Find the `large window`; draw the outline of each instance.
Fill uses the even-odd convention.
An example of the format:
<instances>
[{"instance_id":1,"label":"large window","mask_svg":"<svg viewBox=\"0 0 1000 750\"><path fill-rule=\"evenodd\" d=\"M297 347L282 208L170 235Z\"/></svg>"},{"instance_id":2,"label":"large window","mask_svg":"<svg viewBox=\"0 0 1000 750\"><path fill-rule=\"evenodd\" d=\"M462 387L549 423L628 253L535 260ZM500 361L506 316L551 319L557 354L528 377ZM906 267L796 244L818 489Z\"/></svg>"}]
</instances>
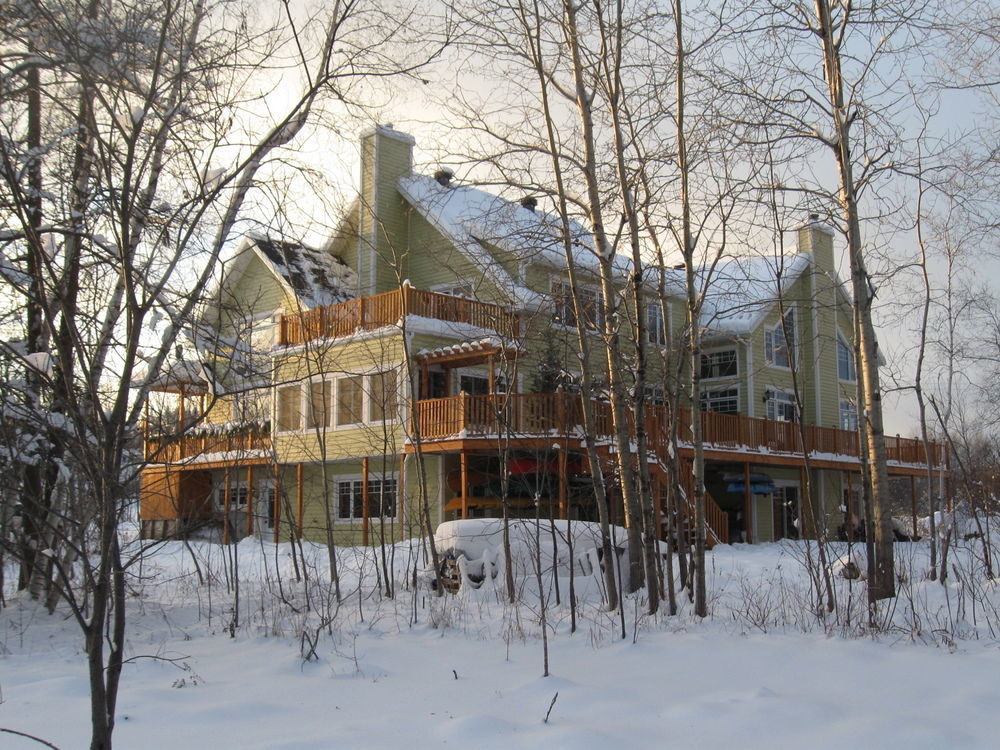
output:
<instances>
[{"instance_id":1,"label":"large window","mask_svg":"<svg viewBox=\"0 0 1000 750\"><path fill-rule=\"evenodd\" d=\"M838 334L837 339L837 352L838 374L839 379L844 381L855 382L857 378L855 361L853 348Z\"/></svg>"},{"instance_id":2,"label":"large window","mask_svg":"<svg viewBox=\"0 0 1000 750\"><path fill-rule=\"evenodd\" d=\"M396 370L390 370L368 376L369 386L369 421L374 422L391 421L398 418L399 403L398 392L398 374Z\"/></svg>"},{"instance_id":3,"label":"large window","mask_svg":"<svg viewBox=\"0 0 1000 750\"><path fill-rule=\"evenodd\" d=\"M703 411L708 411L727 414L739 414L739 389L735 387L722 389L706 390L701 393L700 405Z\"/></svg>"},{"instance_id":4,"label":"large window","mask_svg":"<svg viewBox=\"0 0 1000 750\"><path fill-rule=\"evenodd\" d=\"M277 389L277 431L293 431L301 429L302 419L302 393L300 385L282 386Z\"/></svg>"},{"instance_id":5,"label":"large window","mask_svg":"<svg viewBox=\"0 0 1000 750\"><path fill-rule=\"evenodd\" d=\"M792 422L796 421L796 413L794 396L787 392L772 390L766 391L766 415L767 419L778 421Z\"/></svg>"},{"instance_id":6,"label":"large window","mask_svg":"<svg viewBox=\"0 0 1000 750\"><path fill-rule=\"evenodd\" d=\"M312 381L307 385L308 401L308 407L306 428L324 428L330 426L330 413L332 406L332 381Z\"/></svg>"},{"instance_id":7,"label":"large window","mask_svg":"<svg viewBox=\"0 0 1000 750\"><path fill-rule=\"evenodd\" d=\"M393 477L368 477L368 502L367 517L372 518L396 518L397 479ZM359 520L365 517L365 504L364 481L360 478L341 479L337 483L337 520Z\"/></svg>"},{"instance_id":8,"label":"large window","mask_svg":"<svg viewBox=\"0 0 1000 750\"><path fill-rule=\"evenodd\" d=\"M336 422L338 426L363 423L363 407L364 397L363 382L364 378L360 374L337 378Z\"/></svg>"},{"instance_id":9,"label":"large window","mask_svg":"<svg viewBox=\"0 0 1000 750\"><path fill-rule=\"evenodd\" d=\"M711 379L729 377L734 377L738 375L738 358L736 349L721 350L706 352L701 355L701 369L700 378L705 379Z\"/></svg>"},{"instance_id":10,"label":"large window","mask_svg":"<svg viewBox=\"0 0 1000 750\"><path fill-rule=\"evenodd\" d=\"M646 339L648 343L655 346L664 347L668 345L667 334L667 330L664 319L662 309L659 302L647 304L646 329Z\"/></svg>"},{"instance_id":11,"label":"large window","mask_svg":"<svg viewBox=\"0 0 1000 750\"><path fill-rule=\"evenodd\" d=\"M782 320L772 328L765 331L765 359L768 365L777 367L790 368L793 361L795 349L795 319L794 310L788 310Z\"/></svg>"},{"instance_id":12,"label":"large window","mask_svg":"<svg viewBox=\"0 0 1000 750\"><path fill-rule=\"evenodd\" d=\"M857 410L854 404L848 399L840 399L839 404L839 416L840 428L844 430L856 431L858 428L858 421Z\"/></svg>"},{"instance_id":13,"label":"large window","mask_svg":"<svg viewBox=\"0 0 1000 750\"><path fill-rule=\"evenodd\" d=\"M603 319L603 308L598 288L578 285L578 296L582 314L581 324L585 329L595 331L600 330ZM566 326L577 327L578 323L573 298L571 285L560 281L553 281L551 287L552 296L555 304L554 317L555 322Z\"/></svg>"}]
</instances>

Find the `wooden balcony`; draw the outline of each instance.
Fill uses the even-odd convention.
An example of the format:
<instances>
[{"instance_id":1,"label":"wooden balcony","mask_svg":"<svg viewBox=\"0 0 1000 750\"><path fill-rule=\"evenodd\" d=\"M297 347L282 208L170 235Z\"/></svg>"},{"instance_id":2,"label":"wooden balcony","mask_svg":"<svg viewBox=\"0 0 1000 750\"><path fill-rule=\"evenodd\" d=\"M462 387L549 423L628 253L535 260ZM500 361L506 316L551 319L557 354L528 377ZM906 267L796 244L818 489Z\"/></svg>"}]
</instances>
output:
<instances>
[{"instance_id":1,"label":"wooden balcony","mask_svg":"<svg viewBox=\"0 0 1000 750\"><path fill-rule=\"evenodd\" d=\"M582 404L579 396L570 394L520 394L464 395L418 402L419 429L422 440L466 438L582 436ZM800 456L806 451L817 461L856 461L860 456L857 432L806 424L804 447L798 424L703 411L700 416L704 443L707 449L760 456ZM923 443L916 439L885 437L888 461L906 465L926 465ZM669 416L665 407L649 406L646 429L653 451L665 458L669 432ZM594 400L595 437L602 441L613 438L610 404ZM684 407L680 414L678 439L682 446L691 444L691 412ZM945 458L944 445L931 444L932 465L941 466Z\"/></svg>"},{"instance_id":2,"label":"wooden balcony","mask_svg":"<svg viewBox=\"0 0 1000 750\"><path fill-rule=\"evenodd\" d=\"M252 462L260 462L263 454L269 455L272 447L270 432L267 428L255 427L237 428L229 431L176 438L164 436L147 436L144 442L144 456L148 463L178 463L198 459L205 462L212 462L213 457L220 462L235 465Z\"/></svg>"},{"instance_id":3,"label":"wooden balcony","mask_svg":"<svg viewBox=\"0 0 1000 750\"><path fill-rule=\"evenodd\" d=\"M517 314L501 306L442 294L418 290L405 285L401 289L318 308L300 313L282 315L280 321L279 345L292 346L323 338L336 338L350 335L359 330L370 330L396 324L403 316L410 315L454 323L461 323L494 331L507 338L517 338L519 334L519 322Z\"/></svg>"}]
</instances>

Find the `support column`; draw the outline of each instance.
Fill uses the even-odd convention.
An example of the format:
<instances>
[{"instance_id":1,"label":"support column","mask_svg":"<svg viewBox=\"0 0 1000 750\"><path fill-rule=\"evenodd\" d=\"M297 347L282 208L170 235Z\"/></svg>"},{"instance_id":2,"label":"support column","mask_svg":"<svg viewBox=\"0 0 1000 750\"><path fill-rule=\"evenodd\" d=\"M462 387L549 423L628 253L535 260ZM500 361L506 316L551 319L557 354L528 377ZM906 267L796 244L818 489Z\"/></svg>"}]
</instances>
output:
<instances>
[{"instance_id":1,"label":"support column","mask_svg":"<svg viewBox=\"0 0 1000 750\"><path fill-rule=\"evenodd\" d=\"M745 535L745 541L752 544L752 492L750 466L749 462L744 463L744 509L743 516Z\"/></svg>"},{"instance_id":2,"label":"support column","mask_svg":"<svg viewBox=\"0 0 1000 750\"><path fill-rule=\"evenodd\" d=\"M296 463L296 506L298 535L301 537L304 526L304 503L303 480L304 467L302 462Z\"/></svg>"},{"instance_id":3,"label":"support column","mask_svg":"<svg viewBox=\"0 0 1000 750\"><path fill-rule=\"evenodd\" d=\"M228 466L224 470L224 484L223 511L224 515L223 532L223 544L228 545L230 542L230 513L231 509L230 490L230 470Z\"/></svg>"},{"instance_id":4,"label":"support column","mask_svg":"<svg viewBox=\"0 0 1000 750\"><path fill-rule=\"evenodd\" d=\"M255 498L253 478L253 466L247 466L247 536L252 536L254 532L254 526Z\"/></svg>"},{"instance_id":5,"label":"support column","mask_svg":"<svg viewBox=\"0 0 1000 750\"><path fill-rule=\"evenodd\" d=\"M462 519L468 518L468 455L464 447L460 454L461 480L461 503Z\"/></svg>"},{"instance_id":6,"label":"support column","mask_svg":"<svg viewBox=\"0 0 1000 750\"><path fill-rule=\"evenodd\" d=\"M406 464L406 453L400 454L398 475L397 494L397 515L399 526L399 541L405 540L406 504L406 474L405 470Z\"/></svg>"},{"instance_id":7,"label":"support column","mask_svg":"<svg viewBox=\"0 0 1000 750\"><path fill-rule=\"evenodd\" d=\"M568 451L566 445L561 444L558 459L559 484L558 488L559 498L559 510L560 518L564 520L568 520L568 490L567 485L568 481L567 472Z\"/></svg>"},{"instance_id":8,"label":"support column","mask_svg":"<svg viewBox=\"0 0 1000 750\"><path fill-rule=\"evenodd\" d=\"M916 479L915 475L910 475L911 502L912 530L911 540L915 540L917 536L917 512L916 489Z\"/></svg>"},{"instance_id":9,"label":"support column","mask_svg":"<svg viewBox=\"0 0 1000 750\"><path fill-rule=\"evenodd\" d=\"M496 384L494 355L491 354L487 356L488 384L488 391L491 395L496 393L495 384Z\"/></svg>"},{"instance_id":10,"label":"support column","mask_svg":"<svg viewBox=\"0 0 1000 750\"><path fill-rule=\"evenodd\" d=\"M369 512L370 508L369 503L369 458L366 456L362 458L362 546L368 546L369 542Z\"/></svg>"},{"instance_id":11,"label":"support column","mask_svg":"<svg viewBox=\"0 0 1000 750\"><path fill-rule=\"evenodd\" d=\"M280 542L280 522L282 515L280 511L283 504L283 497L280 466L276 463L272 463L271 467L273 478L274 495L276 510L275 539ZM299 533L295 530L294 517L291 517L291 508L286 509L290 517L289 520L289 541L294 541L293 536Z\"/></svg>"}]
</instances>

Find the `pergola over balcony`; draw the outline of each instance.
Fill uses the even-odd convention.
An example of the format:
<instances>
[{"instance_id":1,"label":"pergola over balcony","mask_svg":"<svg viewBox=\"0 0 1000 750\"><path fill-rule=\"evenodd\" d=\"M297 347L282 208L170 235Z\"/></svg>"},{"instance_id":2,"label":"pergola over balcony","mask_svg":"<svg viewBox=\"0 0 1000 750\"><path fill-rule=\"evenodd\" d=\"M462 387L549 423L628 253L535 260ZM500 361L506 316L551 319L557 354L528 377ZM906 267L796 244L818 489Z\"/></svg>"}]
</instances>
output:
<instances>
[{"instance_id":1,"label":"pergola over balcony","mask_svg":"<svg viewBox=\"0 0 1000 750\"><path fill-rule=\"evenodd\" d=\"M302 312L282 315L280 321L279 346L294 346L318 339L348 336L360 330L371 330L397 324L407 315L466 325L495 332L505 339L517 340L520 332L519 320L516 313L502 306L443 294L418 290L405 283L400 289L347 301Z\"/></svg>"}]
</instances>

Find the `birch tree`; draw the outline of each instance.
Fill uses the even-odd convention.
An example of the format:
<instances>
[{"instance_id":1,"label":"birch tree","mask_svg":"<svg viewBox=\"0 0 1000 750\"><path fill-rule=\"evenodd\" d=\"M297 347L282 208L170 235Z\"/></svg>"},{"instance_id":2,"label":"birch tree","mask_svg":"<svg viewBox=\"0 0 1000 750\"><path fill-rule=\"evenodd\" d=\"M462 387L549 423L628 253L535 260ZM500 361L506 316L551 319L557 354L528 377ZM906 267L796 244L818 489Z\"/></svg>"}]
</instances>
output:
<instances>
[{"instance_id":1,"label":"birch tree","mask_svg":"<svg viewBox=\"0 0 1000 750\"><path fill-rule=\"evenodd\" d=\"M190 324L215 265L238 230L240 217L271 169L271 160L299 136L326 99L340 100L339 111L362 105L360 86L370 79L413 68L394 56L406 40L405 27L378 8L339 2L298 26L282 6L274 6L273 25L255 25L245 7L233 3L179 0L144 3L116 0L5 2L0 15L6 46L0 60L0 177L3 181L0 240L3 273L9 295L24 302L28 324L22 338L4 347L26 374L22 400L31 426L45 445L36 464L25 466L23 490L37 499L21 506L27 540L19 547L25 580L43 570L37 555L45 548L49 581L84 634L90 679L92 748L111 748L126 637L127 571L143 551L124 546L118 527L143 461L129 448L149 389L173 351L177 331ZM277 114L258 107L256 100L275 84L261 79L280 53L298 90ZM75 502L55 503L60 486L72 475ZM38 543L56 540L56 550Z\"/></svg>"}]
</instances>

